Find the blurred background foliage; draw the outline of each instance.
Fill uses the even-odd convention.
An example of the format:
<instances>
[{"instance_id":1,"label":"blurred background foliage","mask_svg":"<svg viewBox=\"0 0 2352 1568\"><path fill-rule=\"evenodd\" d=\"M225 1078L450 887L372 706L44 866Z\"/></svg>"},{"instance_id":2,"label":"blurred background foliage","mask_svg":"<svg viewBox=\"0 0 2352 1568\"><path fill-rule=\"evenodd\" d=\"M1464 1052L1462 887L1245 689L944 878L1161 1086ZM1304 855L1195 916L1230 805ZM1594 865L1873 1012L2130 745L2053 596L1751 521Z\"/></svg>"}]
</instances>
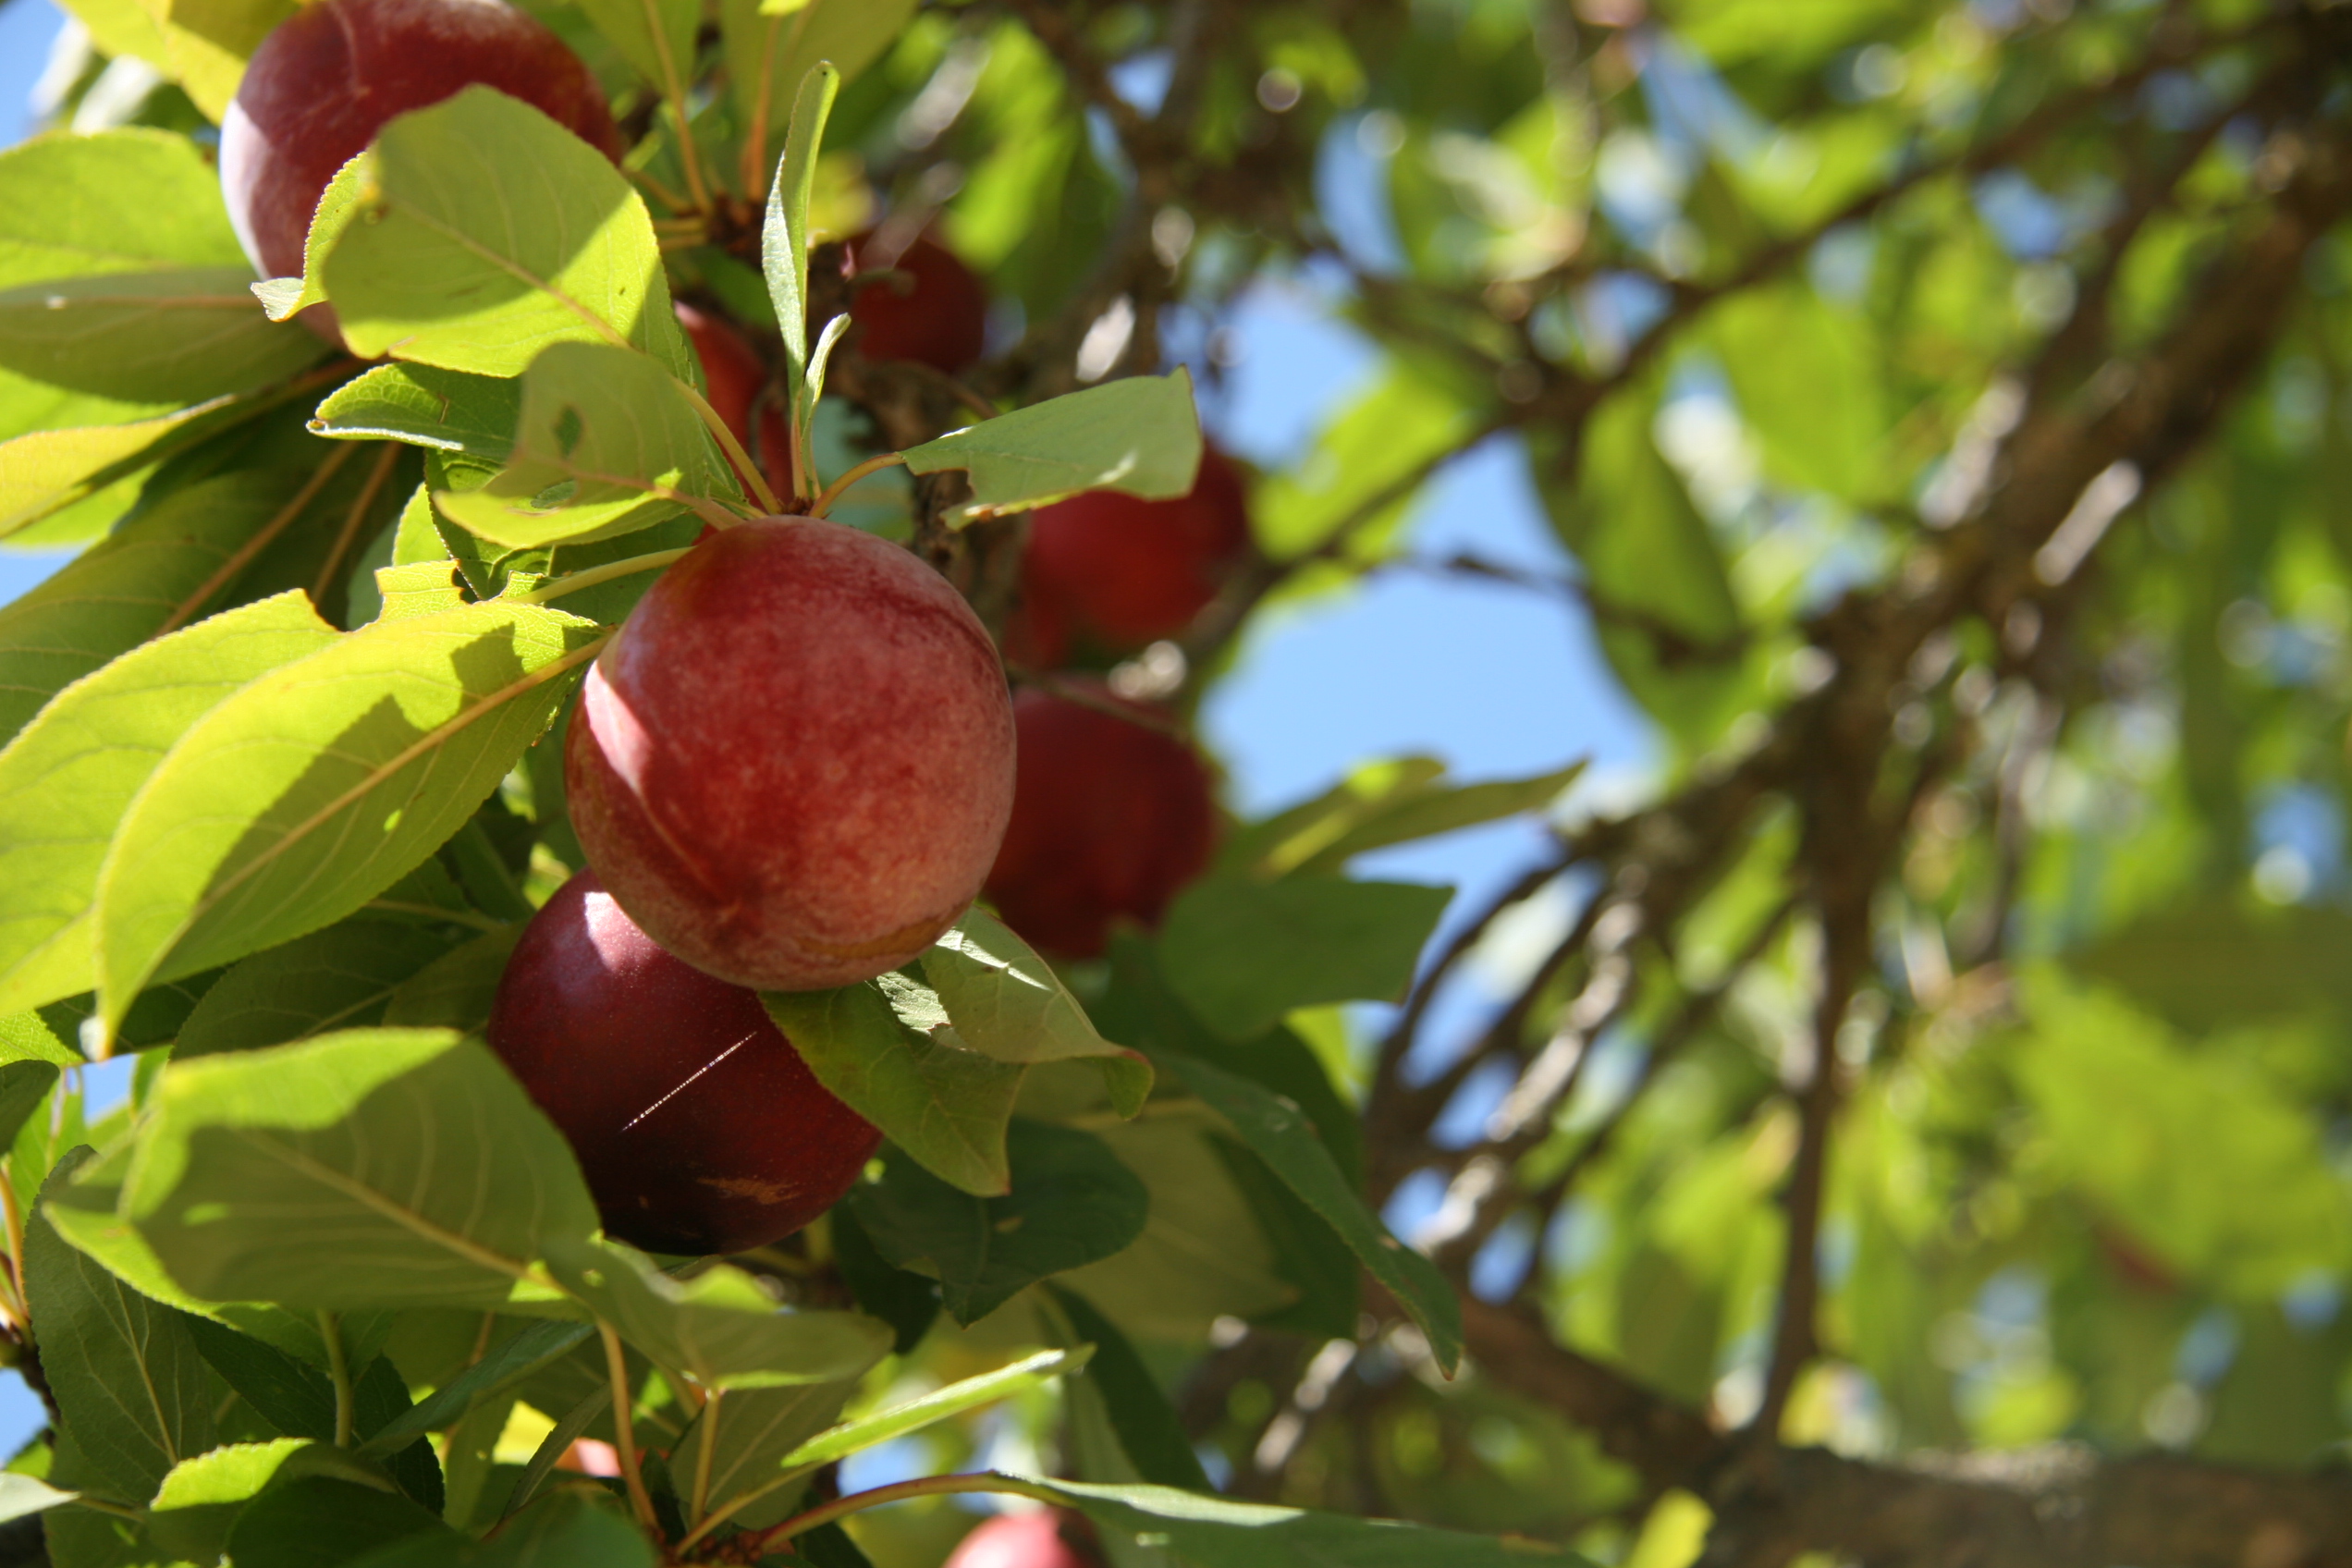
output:
<instances>
[{"instance_id":1,"label":"blurred background foliage","mask_svg":"<svg viewBox=\"0 0 2352 1568\"><path fill-rule=\"evenodd\" d=\"M1651 729L1648 764L1590 772L1559 799L1530 860L1463 896L1408 1007L1302 1013L1292 1023L1366 1112L1366 1177L1391 1217L1482 1300L1535 1311L1561 1342L1733 1431L1766 1411L1783 1439L1870 1458L2071 1441L2293 1469L2330 1461L2352 1416L2352 876L2345 854L2352 580L2352 13L2309 0L1194 0L1152 4L931 4L840 99L821 202L837 229L925 208L995 290L995 374L1038 386L1054 322L1075 321L1076 375L1188 361L1217 426L1253 290L1305 290L1357 335L1366 367L1304 446L1255 482L1259 570L1189 648L1195 698L1247 668L1241 611L1285 614L1409 573L1467 579L1544 597L1588 624L1621 696L1536 658L1487 678L1545 712L1564 680L1593 704L1631 699ZM1610 1457L1610 1431L1491 1362L1448 1385L1411 1329L1372 1313L1354 1337L1242 1322L1276 1258L1229 1257L1236 1280L1172 1268L1152 1281L1168 1342L1148 1349L1220 1483L1244 1494L1571 1540L1606 1562L1677 1568L1700 1550L1710 1512L1668 1468ZM1564 550L1565 570L1418 544L1413 508L1467 453L1509 463ZM969 1462L1050 1464L1068 1415L1048 1391L861 1462L864 1483ZM49 85L61 120L202 128L185 97L93 51ZM930 1562L970 1517L945 1504L864 1516L858 1533L878 1563ZM534 0L625 96L643 89L565 6ZM900 1375L942 1380L985 1365L987 1324ZM2145 395L2162 408L2118 434L2111 415Z\"/></svg>"}]
</instances>

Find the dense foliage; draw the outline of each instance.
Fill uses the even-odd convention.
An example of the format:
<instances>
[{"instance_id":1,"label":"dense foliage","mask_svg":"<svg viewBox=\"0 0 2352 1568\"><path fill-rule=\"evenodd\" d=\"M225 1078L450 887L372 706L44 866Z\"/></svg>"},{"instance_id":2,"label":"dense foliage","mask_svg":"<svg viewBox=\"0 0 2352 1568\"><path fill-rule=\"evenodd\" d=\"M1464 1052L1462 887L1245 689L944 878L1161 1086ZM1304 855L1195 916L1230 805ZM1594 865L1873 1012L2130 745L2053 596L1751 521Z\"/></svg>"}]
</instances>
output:
<instances>
[{"instance_id":1,"label":"dense foliage","mask_svg":"<svg viewBox=\"0 0 2352 1568\"><path fill-rule=\"evenodd\" d=\"M2352 1487L2325 1464L2352 1398L2344 731L2352 674L2352 10L2313 0L1452 0L1063 5L1048 0L529 0L608 103L532 67L545 109L454 80L320 161L363 96L313 63L331 0L71 0L94 46L53 131L0 155L0 532L81 554L0 616L0 1337L55 1418L0 1482L26 1561L98 1564L940 1562L989 1491L1052 1507L1061 1551L1128 1567L1525 1562L2163 1564L2352 1563ZM873 918L846 971L757 998L869 1164L828 1214L723 1261L637 1252L611 1207L632 1173L557 1109L561 1040L483 1042L562 966L508 966L527 922L594 859L646 950L724 913L697 965L725 971L743 900L678 895L631 746L700 695L695 806L729 876L816 875L758 921ZM1192 717L1258 614L1403 570L1460 574L1576 606L1662 753L1636 799L1548 777L1461 784L1427 758L1379 759L1272 817L1207 826ZM923 876L967 899L1004 818L986 701L876 662L784 702L757 682L862 643L858 605L812 594L760 635L622 670L628 639L767 581L696 543L817 537L750 518L816 508L1003 648L1023 742L1014 839L981 905L900 910ZM1333 296L1378 363L1292 466L1248 474L1200 443L1192 390L1252 287L1299 274ZM1412 503L1462 453L1500 447L1525 470L1574 573L1412 552ZM1549 851L1489 902L1350 872L1369 851L1541 812ZM254 278L271 146L325 180L294 276ZM133 1103L86 1118L85 1061L136 1052ZM723 810L738 741L764 751L760 815ZM924 778L937 817L873 807L882 776Z\"/></svg>"}]
</instances>

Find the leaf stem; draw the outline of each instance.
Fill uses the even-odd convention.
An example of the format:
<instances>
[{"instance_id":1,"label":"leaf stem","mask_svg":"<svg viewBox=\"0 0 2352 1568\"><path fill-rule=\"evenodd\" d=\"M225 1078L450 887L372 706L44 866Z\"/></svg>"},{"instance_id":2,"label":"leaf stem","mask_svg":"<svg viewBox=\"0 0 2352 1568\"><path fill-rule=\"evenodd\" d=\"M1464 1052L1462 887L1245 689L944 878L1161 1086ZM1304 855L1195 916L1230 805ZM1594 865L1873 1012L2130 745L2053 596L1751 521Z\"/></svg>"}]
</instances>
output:
<instances>
[{"instance_id":1,"label":"leaf stem","mask_svg":"<svg viewBox=\"0 0 2352 1568\"><path fill-rule=\"evenodd\" d=\"M845 472L818 495L812 505L809 515L821 519L827 516L832 505L848 490L865 478L888 467L903 465L905 458L898 452L889 452L866 459Z\"/></svg>"},{"instance_id":2,"label":"leaf stem","mask_svg":"<svg viewBox=\"0 0 2352 1568\"><path fill-rule=\"evenodd\" d=\"M701 1414L702 1427L698 1448L688 1519L698 1522L707 1507L714 1457L716 1429L721 1414L723 1389L712 1388L705 1397Z\"/></svg>"},{"instance_id":3,"label":"leaf stem","mask_svg":"<svg viewBox=\"0 0 2352 1568\"><path fill-rule=\"evenodd\" d=\"M317 1314L318 1327L325 1346L335 1394L335 1446L348 1450L351 1446L354 1431L355 1411L354 1391L347 1353L336 1315L322 1308Z\"/></svg>"},{"instance_id":4,"label":"leaf stem","mask_svg":"<svg viewBox=\"0 0 2352 1568\"><path fill-rule=\"evenodd\" d=\"M328 455L287 504L257 531L235 549L192 594L181 600L153 635L160 639L190 620L220 590L231 583L262 551L284 533L302 513L345 463L360 449L359 445L343 445Z\"/></svg>"},{"instance_id":5,"label":"leaf stem","mask_svg":"<svg viewBox=\"0 0 2352 1568\"><path fill-rule=\"evenodd\" d=\"M782 510L778 497L732 431L702 393L684 378L673 376L677 384L682 389L715 436L730 463L749 484L754 498L768 516Z\"/></svg>"},{"instance_id":6,"label":"leaf stem","mask_svg":"<svg viewBox=\"0 0 2352 1568\"><path fill-rule=\"evenodd\" d=\"M626 576L661 570L685 556L693 546L686 546L627 558L568 574L513 597L518 602L543 604L561 596Z\"/></svg>"},{"instance_id":7,"label":"leaf stem","mask_svg":"<svg viewBox=\"0 0 2352 1568\"><path fill-rule=\"evenodd\" d=\"M604 1345L611 1390L616 1455L637 1520L650 1532L658 1530L657 1519L643 1478L635 1448L633 1427L634 1400L631 1396L621 1340L613 1327L600 1318L596 1327Z\"/></svg>"},{"instance_id":8,"label":"leaf stem","mask_svg":"<svg viewBox=\"0 0 2352 1568\"><path fill-rule=\"evenodd\" d=\"M313 606L323 606L337 574L357 542L357 534L386 484L403 449L398 443L383 442L378 459L348 511L335 541L309 592Z\"/></svg>"},{"instance_id":9,"label":"leaf stem","mask_svg":"<svg viewBox=\"0 0 2352 1568\"><path fill-rule=\"evenodd\" d=\"M780 1542L865 1509L924 1496L974 1492L1000 1492L1027 1497L1051 1504L1061 1501L1055 1492L1043 1485L990 1472L930 1476L839 1497L753 1536L756 1552L763 1554Z\"/></svg>"}]
</instances>

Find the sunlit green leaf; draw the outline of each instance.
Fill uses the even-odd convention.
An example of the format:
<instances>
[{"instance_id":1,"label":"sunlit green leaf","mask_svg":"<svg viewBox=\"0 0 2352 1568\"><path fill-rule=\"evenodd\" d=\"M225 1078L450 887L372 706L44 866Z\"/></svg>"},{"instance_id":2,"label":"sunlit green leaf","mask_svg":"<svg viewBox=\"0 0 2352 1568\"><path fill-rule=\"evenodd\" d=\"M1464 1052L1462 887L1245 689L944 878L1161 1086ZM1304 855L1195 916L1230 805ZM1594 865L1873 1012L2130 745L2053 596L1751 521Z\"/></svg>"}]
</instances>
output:
<instances>
[{"instance_id":1,"label":"sunlit green leaf","mask_svg":"<svg viewBox=\"0 0 2352 1568\"><path fill-rule=\"evenodd\" d=\"M551 610L500 602L374 625L250 684L199 720L153 771L117 832L100 882L94 929L102 995L111 1020L152 974L189 973L296 937L351 913L410 871L464 822L538 735L600 640L595 627Z\"/></svg>"},{"instance_id":2,"label":"sunlit green leaf","mask_svg":"<svg viewBox=\"0 0 2352 1568\"><path fill-rule=\"evenodd\" d=\"M225 613L135 649L66 690L0 755L0 873L13 891L0 924L0 1009L32 1006L89 988L93 980L90 913L107 844L129 802L178 736L224 697L260 675L326 645L335 637L300 594L288 594ZM150 581L190 574L220 557L213 549L159 544L144 562L125 557L105 572L77 568L91 585L60 583L50 620L65 620L104 579L145 569Z\"/></svg>"},{"instance_id":3,"label":"sunlit green leaf","mask_svg":"<svg viewBox=\"0 0 2352 1568\"><path fill-rule=\"evenodd\" d=\"M1105 383L1008 413L904 451L907 466L916 473L965 470L974 496L957 515L969 519L1026 509L1084 490L1110 489L1150 498L1170 498L1190 493L1200 459L1201 438L1189 373L1181 367L1163 377L1138 376Z\"/></svg>"},{"instance_id":4,"label":"sunlit green leaf","mask_svg":"<svg viewBox=\"0 0 2352 1568\"><path fill-rule=\"evenodd\" d=\"M160 1081L123 1197L123 1211L185 1289L213 1300L261 1299L330 1309L389 1305L495 1306L513 1295L545 1243L589 1234L595 1214L567 1146L486 1048L443 1031L356 1030L296 1044L176 1063Z\"/></svg>"}]
</instances>

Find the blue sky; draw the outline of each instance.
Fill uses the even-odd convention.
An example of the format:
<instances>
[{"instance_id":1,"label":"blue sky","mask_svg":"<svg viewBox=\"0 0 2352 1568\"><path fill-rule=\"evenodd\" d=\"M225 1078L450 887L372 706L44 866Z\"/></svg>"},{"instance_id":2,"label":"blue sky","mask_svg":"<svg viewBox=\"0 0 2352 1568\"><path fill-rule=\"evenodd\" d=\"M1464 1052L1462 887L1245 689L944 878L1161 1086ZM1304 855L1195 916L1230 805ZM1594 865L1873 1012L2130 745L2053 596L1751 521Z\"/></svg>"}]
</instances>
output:
<instances>
[{"instance_id":1,"label":"blue sky","mask_svg":"<svg viewBox=\"0 0 2352 1568\"><path fill-rule=\"evenodd\" d=\"M1232 804L1252 815L1326 787L1358 762L1413 751L1438 754L1466 779L1536 773L1584 757L1612 772L1642 767L1656 755L1647 727L1602 667L1587 619L1569 602L1514 588L1397 572L1337 595L1259 617L1237 669L1215 691L1203 715L1207 736L1226 766ZM1226 373L1223 393L1205 410L1214 437L1260 465L1277 465L1304 453L1319 422L1358 386L1374 360L1368 345L1331 315L1325 296L1305 285L1273 284L1251 294L1234 324L1240 356ZM1457 459L1427 491L1410 526L1415 553L1440 557L1459 550L1561 571L1568 563L1550 535L1513 447L1494 441ZM1511 823L1383 852L1362 864L1366 875L1460 885L1457 907L1510 879L1542 848L1535 827ZM1391 247L1378 165L1344 135L1334 137L1320 171L1319 195L1352 251L1376 264ZM52 0L0 0L0 146L14 143L29 130L26 102L59 22ZM11 1373L0 1384L0 1453L41 1426L39 1408ZM22 593L61 564L61 557L0 550L0 602Z\"/></svg>"}]
</instances>

